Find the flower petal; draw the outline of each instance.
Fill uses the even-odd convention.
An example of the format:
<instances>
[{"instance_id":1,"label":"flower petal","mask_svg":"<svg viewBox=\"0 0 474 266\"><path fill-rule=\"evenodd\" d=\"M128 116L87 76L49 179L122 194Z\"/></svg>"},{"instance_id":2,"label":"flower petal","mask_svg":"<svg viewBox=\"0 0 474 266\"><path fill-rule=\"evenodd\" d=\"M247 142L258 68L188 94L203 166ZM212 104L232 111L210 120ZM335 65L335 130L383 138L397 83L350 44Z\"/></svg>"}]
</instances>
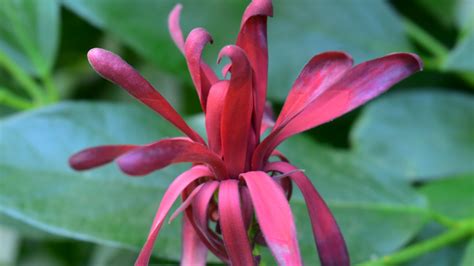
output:
<instances>
[{"instance_id":1,"label":"flower petal","mask_svg":"<svg viewBox=\"0 0 474 266\"><path fill-rule=\"evenodd\" d=\"M123 59L111 52L100 48L93 48L88 53L88 59L95 71L105 78L125 89L129 93L136 98L155 111L175 126L190 138L197 142L204 143L204 140L191 128L187 124L184 120L161 94L132 67L123 60Z\"/></svg>"},{"instance_id":2,"label":"flower petal","mask_svg":"<svg viewBox=\"0 0 474 266\"><path fill-rule=\"evenodd\" d=\"M267 164L266 171L277 171L283 173L294 171L289 176L297 185L301 191L306 202L312 226L314 238L316 242L322 266L336 265L341 266L346 266L350 265L350 260L343 236L330 210L309 179L300 171L295 171L299 169L286 162L275 162L268 165Z\"/></svg>"},{"instance_id":3,"label":"flower petal","mask_svg":"<svg viewBox=\"0 0 474 266\"><path fill-rule=\"evenodd\" d=\"M70 157L69 161L69 165L74 169L79 171L94 168L111 162L115 159L123 154L132 150L141 147L134 145L108 145L104 146L99 146L85 149L77 153Z\"/></svg>"},{"instance_id":4,"label":"flower petal","mask_svg":"<svg viewBox=\"0 0 474 266\"><path fill-rule=\"evenodd\" d=\"M153 171L161 169L171 164L175 163L188 162L208 164L218 178L226 178L227 175L225 167L221 159L214 153L208 150L204 145L182 138L168 138L133 150L125 154L118 158L117 162L122 171L130 175L145 175Z\"/></svg>"},{"instance_id":5,"label":"flower petal","mask_svg":"<svg viewBox=\"0 0 474 266\"><path fill-rule=\"evenodd\" d=\"M170 217L168 223L170 223L182 212L188 207L189 207L194 199L194 198L198 193L205 183L202 183L193 189L191 193L186 198L182 203L173 213Z\"/></svg>"},{"instance_id":6,"label":"flower petal","mask_svg":"<svg viewBox=\"0 0 474 266\"><path fill-rule=\"evenodd\" d=\"M183 266L193 265L194 266L205 266L206 264L208 250L205 245L204 245L195 231L191 223L185 214L183 217L182 240L183 238L182 251L182 255L180 265Z\"/></svg>"},{"instance_id":7,"label":"flower petal","mask_svg":"<svg viewBox=\"0 0 474 266\"><path fill-rule=\"evenodd\" d=\"M221 141L221 120L225 99L229 86L229 81L221 81L214 84L210 89L207 101L207 109L205 122L208 139L209 148L217 154L222 156Z\"/></svg>"},{"instance_id":8,"label":"flower petal","mask_svg":"<svg viewBox=\"0 0 474 266\"><path fill-rule=\"evenodd\" d=\"M206 30L202 28L196 28L191 31L186 39L185 46L185 55L189 71L198 94L201 104L203 111L206 112L206 109L208 93L212 85L218 80L216 75L208 65L204 63L201 57L204 46L208 43L212 43L212 38Z\"/></svg>"},{"instance_id":9,"label":"flower petal","mask_svg":"<svg viewBox=\"0 0 474 266\"><path fill-rule=\"evenodd\" d=\"M287 200L282 190L274 180L264 172L257 171L240 174L245 181L250 193L255 210L259 225L262 231L267 244L275 257L278 263L282 265L302 265L293 216Z\"/></svg>"},{"instance_id":10,"label":"flower petal","mask_svg":"<svg viewBox=\"0 0 474 266\"><path fill-rule=\"evenodd\" d=\"M174 42L180 51L184 54L184 45L185 45L183 36L180 24L180 16L182 8L182 4L177 4L172 10L169 15L168 18L168 28L171 36Z\"/></svg>"},{"instance_id":11,"label":"flower petal","mask_svg":"<svg viewBox=\"0 0 474 266\"><path fill-rule=\"evenodd\" d=\"M267 35L267 16L273 16L272 0L253 0L246 9L243 16L239 33L237 38L236 45L243 49L246 53L254 73L254 110L254 129L256 132L260 132L260 127L265 106L268 74L268 58Z\"/></svg>"},{"instance_id":12,"label":"flower petal","mask_svg":"<svg viewBox=\"0 0 474 266\"><path fill-rule=\"evenodd\" d=\"M224 56L230 57L232 64L232 74L228 91L226 96L221 119L221 130L222 148L225 162L231 177L236 177L240 173L244 172L246 165L247 149L242 147L247 147L251 133L251 120L253 103L252 100L252 71L248 60L243 50L237 46L229 45L223 48L219 54L219 60Z\"/></svg>"},{"instance_id":13,"label":"flower petal","mask_svg":"<svg viewBox=\"0 0 474 266\"><path fill-rule=\"evenodd\" d=\"M230 179L220 182L219 191L219 220L226 249L232 265L252 265L254 260L246 229L244 223L240 201L239 188L238 181L234 179Z\"/></svg>"},{"instance_id":14,"label":"flower petal","mask_svg":"<svg viewBox=\"0 0 474 266\"><path fill-rule=\"evenodd\" d=\"M153 247L154 243L164 221L167 214L171 208L173 204L183 190L190 184L196 180L202 177L207 177L212 175L208 168L204 166L195 166L183 173L174 180L169 187L165 193L161 201L157 212L153 222L147 239L139 255L135 264L137 266L143 266L148 265L149 260Z\"/></svg>"}]
</instances>

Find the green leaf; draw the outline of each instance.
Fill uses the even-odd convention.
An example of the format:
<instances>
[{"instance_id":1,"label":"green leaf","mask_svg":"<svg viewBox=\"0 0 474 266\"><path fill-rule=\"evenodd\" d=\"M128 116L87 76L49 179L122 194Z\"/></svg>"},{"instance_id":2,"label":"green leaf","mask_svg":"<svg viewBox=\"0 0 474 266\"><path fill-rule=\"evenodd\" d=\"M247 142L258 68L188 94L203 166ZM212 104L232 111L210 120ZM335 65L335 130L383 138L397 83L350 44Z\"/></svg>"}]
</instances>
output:
<instances>
[{"instance_id":1,"label":"green leaf","mask_svg":"<svg viewBox=\"0 0 474 266\"><path fill-rule=\"evenodd\" d=\"M411 180L416 180L450 176L462 173L474 173L474 165L472 161L474 155L474 97L465 94L445 91L415 91L417 92L399 93L391 94L369 105L364 111L360 119L351 133L351 140L356 153L389 170L391 175Z\"/></svg>"},{"instance_id":2,"label":"green leaf","mask_svg":"<svg viewBox=\"0 0 474 266\"><path fill-rule=\"evenodd\" d=\"M51 72L55 60L58 44L60 10L57 0L46 0L42 1L30 0L6 0L0 2L0 33L0 52L4 52L27 71L36 75L43 76Z\"/></svg>"},{"instance_id":3,"label":"green leaf","mask_svg":"<svg viewBox=\"0 0 474 266\"><path fill-rule=\"evenodd\" d=\"M450 70L463 71L467 71L474 72L474 29L469 34L458 42L453 50L449 54L445 62L445 68Z\"/></svg>"},{"instance_id":4,"label":"green leaf","mask_svg":"<svg viewBox=\"0 0 474 266\"><path fill-rule=\"evenodd\" d=\"M292 2L279 0L274 2L274 17L268 21L270 58L269 95L274 99L283 100L302 67L314 54L328 50L345 50L351 53L358 62L396 51L406 51L410 49L403 32L403 27L399 19L386 2L373 0L363 5L347 0L330 2L322 0L316 1L309 0ZM176 1L158 1L139 0L135 1L121 0L62 0L67 7L90 22L110 32L144 57L152 61L164 70L178 72L187 75L184 60L172 43L167 30L167 16ZM212 63L216 60L218 49L235 41L239 28L241 17L247 1L197 1L187 0L182 2L184 7L182 16L183 28L186 34L191 28L204 27L212 34L215 43L206 49L208 61Z\"/></svg>"},{"instance_id":5,"label":"green leaf","mask_svg":"<svg viewBox=\"0 0 474 266\"><path fill-rule=\"evenodd\" d=\"M464 256L462 257L461 266L470 266L474 265L474 239L471 239L468 244L464 252Z\"/></svg>"},{"instance_id":6,"label":"green leaf","mask_svg":"<svg viewBox=\"0 0 474 266\"><path fill-rule=\"evenodd\" d=\"M296 137L284 143L280 149L298 168L304 169L306 174L311 178L315 186L322 195L334 213L349 247L352 263L367 261L372 256L379 256L387 254L401 247L413 237L421 228L426 220L425 199L403 182L375 175L377 169L367 170L359 158L345 151L336 151L320 145L309 139L301 137ZM309 219L304 201L295 185L294 190L294 196L291 201L293 211L296 217L297 228L301 249L306 258L312 258L305 261L317 261Z\"/></svg>"},{"instance_id":7,"label":"green leaf","mask_svg":"<svg viewBox=\"0 0 474 266\"><path fill-rule=\"evenodd\" d=\"M428 199L430 205L433 211L444 216L454 219L474 219L474 175L467 175L432 181L419 189L420 193L424 194Z\"/></svg>"}]
</instances>

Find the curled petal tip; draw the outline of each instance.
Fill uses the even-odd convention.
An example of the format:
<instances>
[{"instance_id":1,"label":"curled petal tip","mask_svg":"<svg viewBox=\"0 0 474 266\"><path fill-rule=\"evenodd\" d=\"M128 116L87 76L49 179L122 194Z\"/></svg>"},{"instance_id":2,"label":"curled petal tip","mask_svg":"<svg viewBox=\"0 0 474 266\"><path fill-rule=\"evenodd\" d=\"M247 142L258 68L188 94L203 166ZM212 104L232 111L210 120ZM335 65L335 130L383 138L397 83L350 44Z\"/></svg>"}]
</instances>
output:
<instances>
[{"instance_id":1,"label":"curled petal tip","mask_svg":"<svg viewBox=\"0 0 474 266\"><path fill-rule=\"evenodd\" d=\"M395 53L391 53L386 56L393 56L401 58L405 58L412 61L412 62L409 63L414 63L413 66L415 67L414 71L422 71L424 67L424 65L423 61L417 54L404 52L397 52Z\"/></svg>"},{"instance_id":2,"label":"curled petal tip","mask_svg":"<svg viewBox=\"0 0 474 266\"><path fill-rule=\"evenodd\" d=\"M209 32L203 28L199 27L198 28L194 28L189 34L186 40L186 42L193 41L193 42L206 43L213 43L213 39Z\"/></svg>"}]
</instances>

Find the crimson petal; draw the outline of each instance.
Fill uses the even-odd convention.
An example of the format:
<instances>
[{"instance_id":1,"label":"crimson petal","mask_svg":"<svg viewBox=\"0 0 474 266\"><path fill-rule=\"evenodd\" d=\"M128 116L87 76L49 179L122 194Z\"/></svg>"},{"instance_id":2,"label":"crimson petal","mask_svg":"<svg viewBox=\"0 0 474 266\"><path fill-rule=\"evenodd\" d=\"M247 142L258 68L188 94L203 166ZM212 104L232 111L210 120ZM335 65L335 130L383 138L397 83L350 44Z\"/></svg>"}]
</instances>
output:
<instances>
[{"instance_id":1,"label":"crimson petal","mask_svg":"<svg viewBox=\"0 0 474 266\"><path fill-rule=\"evenodd\" d=\"M208 150L204 145L182 138L172 138L159 141L152 144L135 149L125 154L118 158L117 162L122 171L130 175L145 175L151 172L165 167L174 163L188 162L208 164L214 172L219 178L226 178L227 175L225 167L221 159L214 153Z\"/></svg>"},{"instance_id":2,"label":"crimson petal","mask_svg":"<svg viewBox=\"0 0 474 266\"><path fill-rule=\"evenodd\" d=\"M349 256L343 236L338 226L336 221L327 205L314 187L311 181L300 171L295 167L288 163L284 162L274 162L266 166L266 171L277 171L283 173L292 172L289 176L297 185L301 191L305 200L308 210L313 230L313 234L318 250L322 266L346 266L350 265L350 261Z\"/></svg>"},{"instance_id":3,"label":"crimson petal","mask_svg":"<svg viewBox=\"0 0 474 266\"><path fill-rule=\"evenodd\" d=\"M279 186L266 172L257 171L240 174L245 181L249 190L255 210L259 225L262 231L267 244L271 250L278 263L282 265L302 265L293 216L287 200L282 190Z\"/></svg>"},{"instance_id":4,"label":"crimson petal","mask_svg":"<svg viewBox=\"0 0 474 266\"><path fill-rule=\"evenodd\" d=\"M231 179L220 182L219 190L219 220L226 249L232 265L252 265L254 260L252 254L252 250L249 241L244 223L240 201L238 180Z\"/></svg>"},{"instance_id":5,"label":"crimson petal","mask_svg":"<svg viewBox=\"0 0 474 266\"><path fill-rule=\"evenodd\" d=\"M88 59L95 71L105 78L125 89L130 94L158 113L159 114L174 125L185 134L196 142L204 143L204 140L191 128L187 124L171 105L159 92L155 90L151 84L147 81L132 67L128 64L119 56L109 51L99 48L93 48L88 53Z\"/></svg>"},{"instance_id":6,"label":"crimson petal","mask_svg":"<svg viewBox=\"0 0 474 266\"><path fill-rule=\"evenodd\" d=\"M252 100L252 71L248 60L243 50L237 46L229 45L220 50L218 62L224 56L229 57L232 62L232 74L228 91L226 96L221 119L221 129L222 149L225 162L231 177L235 177L244 171L246 164L247 149L242 147L247 147L250 135L251 120L253 103Z\"/></svg>"},{"instance_id":7,"label":"crimson petal","mask_svg":"<svg viewBox=\"0 0 474 266\"><path fill-rule=\"evenodd\" d=\"M123 154L139 147L135 145L107 145L105 146L99 146L85 149L77 153L70 157L69 163L72 168L76 170L85 170L100 166L111 162L118 157Z\"/></svg>"},{"instance_id":8,"label":"crimson petal","mask_svg":"<svg viewBox=\"0 0 474 266\"><path fill-rule=\"evenodd\" d=\"M208 168L204 166L195 166L183 173L179 176L172 182L162 198L157 212L153 222L147 239L139 255L135 264L137 266L143 266L148 265L149 259L150 258L154 243L157 237L163 223L167 215L173 204L179 196L182 191L190 184L196 180L202 177L207 177L212 175Z\"/></svg>"},{"instance_id":9,"label":"crimson petal","mask_svg":"<svg viewBox=\"0 0 474 266\"><path fill-rule=\"evenodd\" d=\"M182 249L182 255L180 265L183 266L193 265L194 266L205 266L207 257L208 250L205 245L204 245L195 231L191 223L188 219L187 215L183 216L182 240L183 238Z\"/></svg>"},{"instance_id":10,"label":"crimson petal","mask_svg":"<svg viewBox=\"0 0 474 266\"><path fill-rule=\"evenodd\" d=\"M203 183L192 189L192 191L182 203L173 213L170 217L168 223L170 223L182 212L188 207L189 207L192 202L194 199L194 198L198 193L205 183Z\"/></svg>"},{"instance_id":11,"label":"crimson petal","mask_svg":"<svg viewBox=\"0 0 474 266\"><path fill-rule=\"evenodd\" d=\"M207 103L207 109L205 122L208 139L209 148L217 154L222 155L221 144L221 124L222 110L223 112L225 98L229 87L229 81L221 81L214 84L211 88L209 92Z\"/></svg>"}]
</instances>

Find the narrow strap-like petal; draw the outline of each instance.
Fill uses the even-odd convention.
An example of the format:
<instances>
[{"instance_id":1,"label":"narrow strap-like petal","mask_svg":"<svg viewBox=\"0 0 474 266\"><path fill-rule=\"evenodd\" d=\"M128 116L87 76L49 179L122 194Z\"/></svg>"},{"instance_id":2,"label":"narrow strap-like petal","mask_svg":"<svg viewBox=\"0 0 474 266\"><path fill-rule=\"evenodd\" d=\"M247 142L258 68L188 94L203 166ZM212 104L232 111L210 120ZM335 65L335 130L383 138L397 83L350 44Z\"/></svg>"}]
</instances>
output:
<instances>
[{"instance_id":1,"label":"narrow strap-like petal","mask_svg":"<svg viewBox=\"0 0 474 266\"><path fill-rule=\"evenodd\" d=\"M242 204L242 210L244 221L245 227L248 231L253 220L254 209L252 203L250 195L250 193L247 187L243 186L241 187L240 188L240 193Z\"/></svg>"},{"instance_id":2,"label":"narrow strap-like petal","mask_svg":"<svg viewBox=\"0 0 474 266\"><path fill-rule=\"evenodd\" d=\"M243 50L236 46L230 45L223 48L219 54L219 61L224 56L229 57L232 63L232 74L228 91L226 96L221 119L221 130L222 148L225 162L231 177L236 177L239 173L243 173L246 165L247 149L248 141L251 134L251 119L253 106L252 95L252 71L248 60Z\"/></svg>"},{"instance_id":3,"label":"narrow strap-like petal","mask_svg":"<svg viewBox=\"0 0 474 266\"><path fill-rule=\"evenodd\" d=\"M174 163L190 162L207 164L219 178L226 178L227 176L225 167L221 159L214 153L208 150L207 146L182 138L171 138L161 140L152 144L135 149L125 154L118 158L117 162L122 171L130 175L145 175Z\"/></svg>"},{"instance_id":4,"label":"narrow strap-like petal","mask_svg":"<svg viewBox=\"0 0 474 266\"><path fill-rule=\"evenodd\" d=\"M331 51L319 54L313 57L305 66L299 75L292 87L276 122L275 128L276 127L286 120L291 119L292 115L296 114L306 107L308 104L322 93L341 77L344 73L352 67L353 61L351 56L343 52Z\"/></svg>"},{"instance_id":5,"label":"narrow strap-like petal","mask_svg":"<svg viewBox=\"0 0 474 266\"><path fill-rule=\"evenodd\" d=\"M88 58L90 63L97 73L114 83L122 87L130 94L155 111L175 126L190 138L197 142L204 143L204 140L191 128L187 124L171 105L159 92L155 90L151 84L147 81L132 67L117 55L109 51L95 47L88 52Z\"/></svg>"},{"instance_id":6,"label":"narrow strap-like petal","mask_svg":"<svg viewBox=\"0 0 474 266\"><path fill-rule=\"evenodd\" d=\"M199 97L203 111L206 112L207 99L209 91L212 85L218 80L216 75L208 65L203 62L201 57L204 46L208 43L212 43L212 38L206 30L202 28L196 28L191 31L186 39L185 46L185 50L184 50L188 68Z\"/></svg>"},{"instance_id":7,"label":"narrow strap-like petal","mask_svg":"<svg viewBox=\"0 0 474 266\"><path fill-rule=\"evenodd\" d=\"M281 123L255 150L252 161L252 165L257 169L262 166L267 159L272 150L278 146L284 140L293 135L317 126L332 120L356 108L382 93L401 80L422 69L422 61L417 55L408 53L395 53L359 64L348 71L332 85L316 97L302 110L297 114Z\"/></svg>"},{"instance_id":8,"label":"narrow strap-like petal","mask_svg":"<svg viewBox=\"0 0 474 266\"><path fill-rule=\"evenodd\" d=\"M241 24L240 31L237 38L236 45L242 48L246 53L254 73L254 121L254 129L256 132L260 132L260 127L265 106L268 74L268 58L267 35L267 17L272 16L273 12L272 4L271 0L254 0L249 4L244 13Z\"/></svg>"},{"instance_id":9,"label":"narrow strap-like petal","mask_svg":"<svg viewBox=\"0 0 474 266\"><path fill-rule=\"evenodd\" d=\"M137 266L143 266L148 265L149 260L151 255L154 243L164 221L168 213L176 199L180 196L181 192L190 184L196 180L202 177L206 177L212 175L208 168L204 166L195 166L190 169L179 176L173 181L163 196L161 201L157 212L151 227L150 232L146 241L139 255L135 264Z\"/></svg>"},{"instance_id":10,"label":"narrow strap-like petal","mask_svg":"<svg viewBox=\"0 0 474 266\"><path fill-rule=\"evenodd\" d=\"M186 215L183 215L182 238L183 243L182 244L182 255L180 263L181 266L187 266L191 265L196 266L205 266L206 264L208 250L195 231L191 223Z\"/></svg>"},{"instance_id":11,"label":"narrow strap-like petal","mask_svg":"<svg viewBox=\"0 0 474 266\"><path fill-rule=\"evenodd\" d=\"M288 176L295 182L301 191L305 200L309 214L313 231L313 235L316 242L322 266L346 266L350 265L350 261L349 256L343 236L330 210L309 179L300 171L295 171L298 169L287 162L276 162L268 164L265 171L277 171L282 173L294 171Z\"/></svg>"},{"instance_id":12,"label":"narrow strap-like petal","mask_svg":"<svg viewBox=\"0 0 474 266\"><path fill-rule=\"evenodd\" d=\"M85 170L97 167L111 162L123 154L132 150L141 147L134 145L107 145L105 146L99 146L85 149L71 156L69 160L69 164L73 169L78 170Z\"/></svg>"},{"instance_id":13,"label":"narrow strap-like petal","mask_svg":"<svg viewBox=\"0 0 474 266\"><path fill-rule=\"evenodd\" d=\"M226 249L232 265L240 266L252 265L254 261L251 248L244 223L240 201L240 197L238 181L234 179L231 179L220 182L219 190L219 220Z\"/></svg>"},{"instance_id":14,"label":"narrow strap-like petal","mask_svg":"<svg viewBox=\"0 0 474 266\"><path fill-rule=\"evenodd\" d=\"M245 181L250 193L255 210L257 219L267 244L272 252L277 261L281 265L302 265L293 216L288 202L282 190L276 182L264 172L256 171L240 174Z\"/></svg>"},{"instance_id":15,"label":"narrow strap-like petal","mask_svg":"<svg viewBox=\"0 0 474 266\"><path fill-rule=\"evenodd\" d=\"M207 111L205 115L206 117L205 121L209 148L217 154L222 155L221 144L221 124L222 110L223 112L225 98L229 87L229 81L223 81L215 83L211 88L208 97L207 104Z\"/></svg>"},{"instance_id":16,"label":"narrow strap-like petal","mask_svg":"<svg viewBox=\"0 0 474 266\"><path fill-rule=\"evenodd\" d=\"M182 53L184 54L184 47L185 45L183 36L180 24L180 16L182 8L182 4L177 4L172 10L169 15L168 18L168 26L169 32L175 44Z\"/></svg>"},{"instance_id":17,"label":"narrow strap-like petal","mask_svg":"<svg viewBox=\"0 0 474 266\"><path fill-rule=\"evenodd\" d=\"M181 213L188 207L189 207L192 202L193 201L195 196L197 195L200 190L205 184L204 182L193 189L192 191L182 203L173 213L170 217L168 223L170 223Z\"/></svg>"}]
</instances>

